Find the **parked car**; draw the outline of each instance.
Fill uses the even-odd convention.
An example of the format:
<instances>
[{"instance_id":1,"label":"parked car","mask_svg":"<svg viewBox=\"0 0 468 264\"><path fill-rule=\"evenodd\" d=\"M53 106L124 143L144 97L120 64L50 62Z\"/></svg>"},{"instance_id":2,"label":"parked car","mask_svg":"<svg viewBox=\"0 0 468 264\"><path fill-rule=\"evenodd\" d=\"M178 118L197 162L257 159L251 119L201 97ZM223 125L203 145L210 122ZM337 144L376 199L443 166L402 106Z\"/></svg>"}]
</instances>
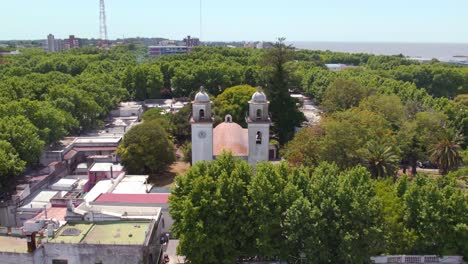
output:
<instances>
[{"instance_id":1,"label":"parked car","mask_svg":"<svg viewBox=\"0 0 468 264\"><path fill-rule=\"evenodd\" d=\"M430 161L428 160L424 160L426 161L418 161L417 164L418 167L428 169L438 169L437 165Z\"/></svg>"}]
</instances>

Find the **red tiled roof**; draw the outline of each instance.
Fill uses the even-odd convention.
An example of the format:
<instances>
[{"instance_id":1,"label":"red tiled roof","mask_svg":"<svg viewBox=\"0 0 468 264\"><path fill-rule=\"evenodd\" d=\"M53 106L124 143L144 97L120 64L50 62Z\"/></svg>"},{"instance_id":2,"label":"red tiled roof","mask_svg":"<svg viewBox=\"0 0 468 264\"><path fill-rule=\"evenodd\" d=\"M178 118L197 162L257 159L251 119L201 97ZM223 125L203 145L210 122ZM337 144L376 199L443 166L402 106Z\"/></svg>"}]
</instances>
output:
<instances>
[{"instance_id":1,"label":"red tiled roof","mask_svg":"<svg viewBox=\"0 0 468 264\"><path fill-rule=\"evenodd\" d=\"M239 125L235 123L231 123L223 122L214 128L213 133L213 155L217 156L222 154L223 150L230 151L236 156L248 156L248 130L243 128Z\"/></svg>"},{"instance_id":2,"label":"red tiled roof","mask_svg":"<svg viewBox=\"0 0 468 264\"><path fill-rule=\"evenodd\" d=\"M171 195L168 193L161 193L139 194L120 194L108 193L104 193L99 195L94 202L101 203L140 203L144 204L159 203L168 203L168 197Z\"/></svg>"}]
</instances>

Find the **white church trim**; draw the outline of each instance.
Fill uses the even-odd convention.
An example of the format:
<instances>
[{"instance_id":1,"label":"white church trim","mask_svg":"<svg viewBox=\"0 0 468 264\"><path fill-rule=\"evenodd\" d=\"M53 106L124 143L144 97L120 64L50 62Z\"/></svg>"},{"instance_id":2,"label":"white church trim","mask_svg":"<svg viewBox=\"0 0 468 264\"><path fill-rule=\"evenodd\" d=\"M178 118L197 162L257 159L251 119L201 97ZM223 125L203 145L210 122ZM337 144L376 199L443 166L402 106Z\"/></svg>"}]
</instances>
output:
<instances>
[{"instance_id":1,"label":"white church trim","mask_svg":"<svg viewBox=\"0 0 468 264\"><path fill-rule=\"evenodd\" d=\"M231 151L233 155L244 159L253 165L261 161L268 161L269 157L269 131L271 122L268 110L269 103L265 95L260 89L252 95L249 105L249 111L246 119L248 126L246 130L233 121L231 115L226 115L223 122L213 129L212 104L208 95L202 86L200 90L196 95L192 105L191 129L192 147L192 162L193 164L199 161L207 161L215 159L217 155L221 154L223 150Z\"/></svg>"}]
</instances>

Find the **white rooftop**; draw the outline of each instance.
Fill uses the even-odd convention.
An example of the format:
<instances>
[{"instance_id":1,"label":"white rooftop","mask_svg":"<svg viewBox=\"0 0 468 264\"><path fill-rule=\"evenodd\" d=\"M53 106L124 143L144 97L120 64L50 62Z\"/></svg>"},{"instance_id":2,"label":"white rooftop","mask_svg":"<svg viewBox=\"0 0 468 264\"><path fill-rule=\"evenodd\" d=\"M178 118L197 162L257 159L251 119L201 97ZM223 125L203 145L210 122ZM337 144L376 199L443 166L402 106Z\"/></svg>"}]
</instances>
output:
<instances>
[{"instance_id":1,"label":"white rooftop","mask_svg":"<svg viewBox=\"0 0 468 264\"><path fill-rule=\"evenodd\" d=\"M147 193L146 191L151 189L153 185L147 184L146 185L146 181L148 177L147 175L126 175L116 186L112 192L112 193L129 194L143 194Z\"/></svg>"},{"instance_id":2,"label":"white rooftop","mask_svg":"<svg viewBox=\"0 0 468 264\"><path fill-rule=\"evenodd\" d=\"M100 194L108 192L109 190L112 186L113 185L112 180L102 180L98 182L97 182L95 186L88 192L84 198L86 202L90 202L95 200Z\"/></svg>"},{"instance_id":3,"label":"white rooftop","mask_svg":"<svg viewBox=\"0 0 468 264\"><path fill-rule=\"evenodd\" d=\"M77 179L72 179L62 178L51 186L51 189L56 190L66 190L64 189L70 190L76 185L79 180Z\"/></svg>"},{"instance_id":4,"label":"white rooftop","mask_svg":"<svg viewBox=\"0 0 468 264\"><path fill-rule=\"evenodd\" d=\"M96 205L90 205L83 203L77 207L74 211L75 213L84 214L91 212L98 214L111 215L109 216L119 217L122 219L128 218L131 219L155 219L159 218L162 209L159 207L137 206L133 206L129 205L124 207L120 206Z\"/></svg>"},{"instance_id":5,"label":"white rooftop","mask_svg":"<svg viewBox=\"0 0 468 264\"><path fill-rule=\"evenodd\" d=\"M113 164L115 163L99 162L98 163L94 163L89 170L91 172L106 172L111 171L111 167L113 172L118 172L123 171L123 166L119 163Z\"/></svg>"},{"instance_id":6,"label":"white rooftop","mask_svg":"<svg viewBox=\"0 0 468 264\"><path fill-rule=\"evenodd\" d=\"M45 190L43 191L42 191L35 196L31 202L44 202L48 203L52 197L53 198L58 192L59 191Z\"/></svg>"},{"instance_id":7,"label":"white rooftop","mask_svg":"<svg viewBox=\"0 0 468 264\"><path fill-rule=\"evenodd\" d=\"M80 144L91 143L95 144L104 143L115 143L115 144L119 143L122 137L120 136L116 137L82 137L78 138L75 142L75 144Z\"/></svg>"}]
</instances>

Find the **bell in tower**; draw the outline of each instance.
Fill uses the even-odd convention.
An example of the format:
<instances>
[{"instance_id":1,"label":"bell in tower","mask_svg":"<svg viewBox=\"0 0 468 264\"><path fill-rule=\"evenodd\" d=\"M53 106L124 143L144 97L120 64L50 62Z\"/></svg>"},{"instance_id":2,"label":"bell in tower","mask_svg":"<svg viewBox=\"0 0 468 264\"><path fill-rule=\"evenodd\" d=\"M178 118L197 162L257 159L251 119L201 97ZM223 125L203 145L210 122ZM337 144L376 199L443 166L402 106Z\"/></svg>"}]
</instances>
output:
<instances>
[{"instance_id":1,"label":"bell in tower","mask_svg":"<svg viewBox=\"0 0 468 264\"><path fill-rule=\"evenodd\" d=\"M247 119L248 126L249 148L249 154L248 161L253 165L260 161L267 161L269 156L269 130L271 122L269 116L268 107L269 103L266 96L260 88L258 88L258 91L253 94L251 99L249 102L249 113Z\"/></svg>"}]
</instances>

